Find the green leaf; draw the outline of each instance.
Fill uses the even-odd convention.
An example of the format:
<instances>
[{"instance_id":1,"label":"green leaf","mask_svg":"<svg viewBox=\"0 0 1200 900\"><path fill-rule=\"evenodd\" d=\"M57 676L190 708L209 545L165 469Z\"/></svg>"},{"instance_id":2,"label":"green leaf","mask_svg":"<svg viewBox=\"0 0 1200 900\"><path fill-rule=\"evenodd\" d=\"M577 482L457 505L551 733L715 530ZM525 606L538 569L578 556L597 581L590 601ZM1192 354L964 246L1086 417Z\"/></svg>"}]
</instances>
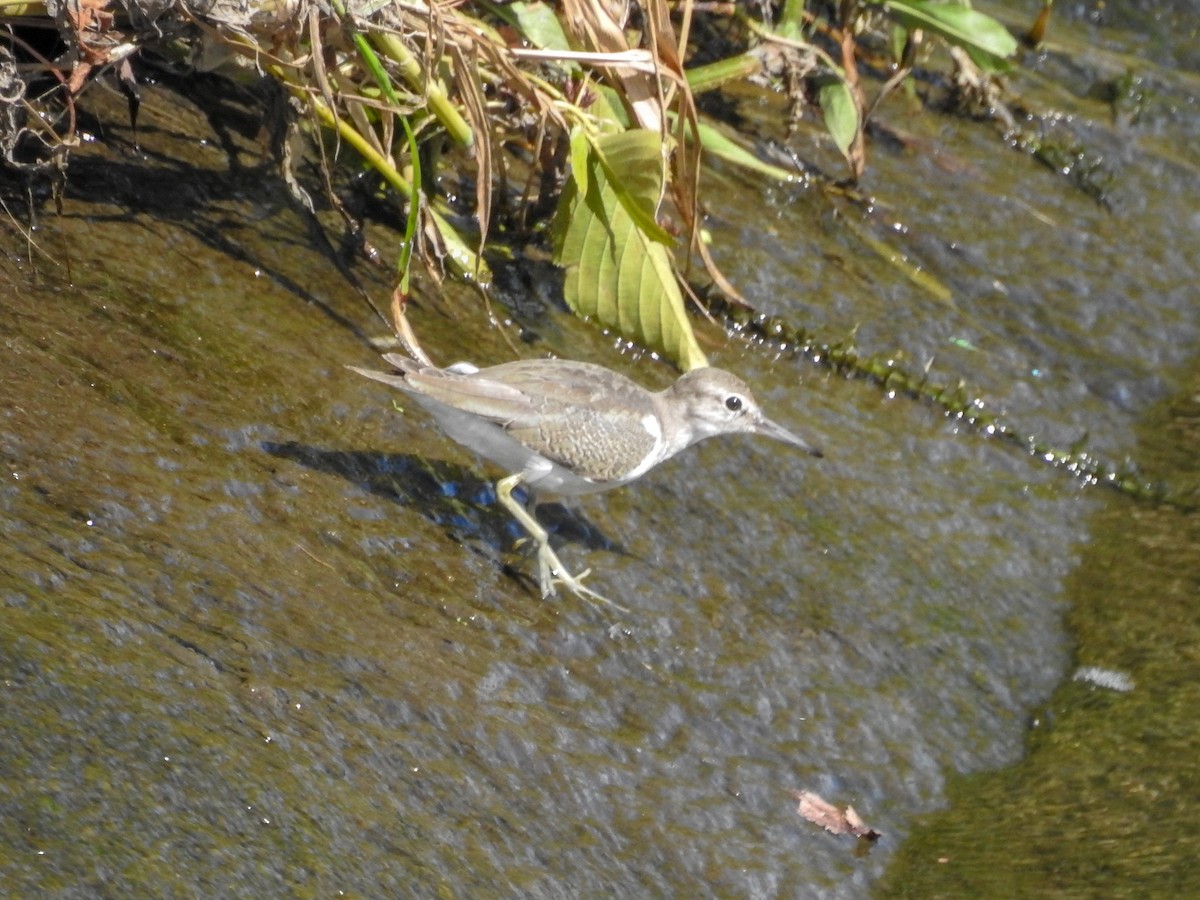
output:
<instances>
[{"instance_id":1,"label":"green leaf","mask_svg":"<svg viewBox=\"0 0 1200 900\"><path fill-rule=\"evenodd\" d=\"M571 165L571 175L574 181L574 186L579 193L586 196L589 190L588 162L590 150L589 140L583 129L577 128L572 131L569 146Z\"/></svg>"},{"instance_id":2,"label":"green leaf","mask_svg":"<svg viewBox=\"0 0 1200 900\"><path fill-rule=\"evenodd\" d=\"M747 52L737 56L723 59L702 65L694 66L686 70L687 83L694 95L718 88L735 81L739 82L760 74L763 70L763 63L760 55L754 52Z\"/></svg>"},{"instance_id":3,"label":"green leaf","mask_svg":"<svg viewBox=\"0 0 1200 900\"><path fill-rule=\"evenodd\" d=\"M573 175L556 214L556 261L565 271L564 293L570 308L675 361L684 371L708 365L688 320L670 249L642 225L648 220L656 232L666 235L653 219L662 189L662 145L659 133L638 129L619 134L600 136L588 144L584 177Z\"/></svg>"},{"instance_id":4,"label":"green leaf","mask_svg":"<svg viewBox=\"0 0 1200 900\"><path fill-rule=\"evenodd\" d=\"M633 129L621 133L598 138L589 144L589 169L592 160L596 161L607 176L607 184L613 190L618 201L640 230L653 240L665 245L673 245L674 239L657 222L656 214L662 191L662 142L658 133L640 129Z\"/></svg>"},{"instance_id":5,"label":"green leaf","mask_svg":"<svg viewBox=\"0 0 1200 900\"><path fill-rule=\"evenodd\" d=\"M698 130L701 144L706 152L728 162L780 181L787 182L796 181L799 176L798 172L789 170L764 162L740 144L712 125L699 121Z\"/></svg>"},{"instance_id":6,"label":"green leaf","mask_svg":"<svg viewBox=\"0 0 1200 900\"><path fill-rule=\"evenodd\" d=\"M449 222L444 214L430 204L428 211L430 224L435 228L444 250L446 263L452 272L464 278L484 284L490 283L493 278L490 268L482 257L478 255L471 245Z\"/></svg>"},{"instance_id":7,"label":"green leaf","mask_svg":"<svg viewBox=\"0 0 1200 900\"><path fill-rule=\"evenodd\" d=\"M778 18L775 29L779 35L790 40L803 40L803 31L805 24L806 5L805 0L784 0Z\"/></svg>"},{"instance_id":8,"label":"green leaf","mask_svg":"<svg viewBox=\"0 0 1200 900\"><path fill-rule=\"evenodd\" d=\"M629 130L633 125L617 91L599 82L591 82L588 88L594 99L588 111L597 121L597 126L601 132L612 134Z\"/></svg>"},{"instance_id":9,"label":"green leaf","mask_svg":"<svg viewBox=\"0 0 1200 900\"><path fill-rule=\"evenodd\" d=\"M903 60L904 51L908 42L910 30L898 24L894 24L890 30L888 36L888 44L891 57L894 62L899 63Z\"/></svg>"},{"instance_id":10,"label":"green leaf","mask_svg":"<svg viewBox=\"0 0 1200 900\"><path fill-rule=\"evenodd\" d=\"M840 78L836 78L819 87L818 94L818 101L823 113L826 127L842 154L847 157L860 127L859 110L853 94L846 82Z\"/></svg>"},{"instance_id":11,"label":"green leaf","mask_svg":"<svg viewBox=\"0 0 1200 900\"><path fill-rule=\"evenodd\" d=\"M507 8L515 18L517 26L523 36L539 49L558 50L569 50L569 42L553 9L549 4L541 2L513 2Z\"/></svg>"},{"instance_id":12,"label":"green leaf","mask_svg":"<svg viewBox=\"0 0 1200 900\"><path fill-rule=\"evenodd\" d=\"M940 36L950 43L968 51L977 64L992 70L1003 67L1003 60L1016 52L1018 45L1016 40L998 20L951 0L884 0L883 7L895 18L910 29L920 28Z\"/></svg>"}]
</instances>

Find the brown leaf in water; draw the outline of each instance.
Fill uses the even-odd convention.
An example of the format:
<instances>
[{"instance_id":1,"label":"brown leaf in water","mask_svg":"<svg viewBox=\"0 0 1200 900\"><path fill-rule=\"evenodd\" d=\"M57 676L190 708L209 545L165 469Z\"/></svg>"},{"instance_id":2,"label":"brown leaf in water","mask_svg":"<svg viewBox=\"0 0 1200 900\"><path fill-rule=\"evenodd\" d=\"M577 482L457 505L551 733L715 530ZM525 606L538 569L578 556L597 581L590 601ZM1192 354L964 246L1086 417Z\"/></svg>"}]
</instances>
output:
<instances>
[{"instance_id":1,"label":"brown leaf in water","mask_svg":"<svg viewBox=\"0 0 1200 900\"><path fill-rule=\"evenodd\" d=\"M835 835L850 834L872 842L881 837L881 833L867 826L851 806L847 806L843 809L833 805L814 792L808 791L790 790L789 794L798 801L797 813L807 820L822 827Z\"/></svg>"}]
</instances>

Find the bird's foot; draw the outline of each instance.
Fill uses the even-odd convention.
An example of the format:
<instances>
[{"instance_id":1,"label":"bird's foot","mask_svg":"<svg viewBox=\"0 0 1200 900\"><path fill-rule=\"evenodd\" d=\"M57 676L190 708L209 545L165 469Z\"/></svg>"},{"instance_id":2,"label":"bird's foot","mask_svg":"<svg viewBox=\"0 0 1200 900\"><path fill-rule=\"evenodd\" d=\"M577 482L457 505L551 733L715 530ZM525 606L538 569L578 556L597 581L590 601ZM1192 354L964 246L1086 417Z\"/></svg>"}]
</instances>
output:
<instances>
[{"instance_id":1,"label":"bird's foot","mask_svg":"<svg viewBox=\"0 0 1200 900\"><path fill-rule=\"evenodd\" d=\"M629 610L585 586L581 581L591 573L590 567L574 577L569 573L548 543L541 543L538 549L539 580L543 598L553 596L555 592L555 585L560 584L581 598L604 604L628 614Z\"/></svg>"}]
</instances>

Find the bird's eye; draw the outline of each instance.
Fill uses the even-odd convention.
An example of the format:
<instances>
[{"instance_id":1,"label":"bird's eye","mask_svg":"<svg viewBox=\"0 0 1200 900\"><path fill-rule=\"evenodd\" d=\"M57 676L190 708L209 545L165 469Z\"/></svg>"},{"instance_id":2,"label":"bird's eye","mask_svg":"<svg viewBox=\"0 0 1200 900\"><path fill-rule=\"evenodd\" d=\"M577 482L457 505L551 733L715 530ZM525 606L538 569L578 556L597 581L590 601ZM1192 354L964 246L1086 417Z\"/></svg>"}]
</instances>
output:
<instances>
[{"instance_id":1,"label":"bird's eye","mask_svg":"<svg viewBox=\"0 0 1200 900\"><path fill-rule=\"evenodd\" d=\"M743 402L742 398L736 395L731 395L725 400L725 405L729 411L736 412L741 410L743 406Z\"/></svg>"}]
</instances>

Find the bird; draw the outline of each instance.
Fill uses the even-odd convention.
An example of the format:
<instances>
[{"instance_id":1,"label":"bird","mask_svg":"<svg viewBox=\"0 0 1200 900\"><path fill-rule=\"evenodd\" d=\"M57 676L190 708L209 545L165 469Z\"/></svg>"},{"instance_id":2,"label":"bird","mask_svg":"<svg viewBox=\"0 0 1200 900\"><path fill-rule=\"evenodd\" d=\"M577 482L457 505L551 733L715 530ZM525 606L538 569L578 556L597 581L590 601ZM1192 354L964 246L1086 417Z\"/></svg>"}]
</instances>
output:
<instances>
[{"instance_id":1,"label":"bird","mask_svg":"<svg viewBox=\"0 0 1200 900\"><path fill-rule=\"evenodd\" d=\"M429 412L447 436L510 473L495 484L498 501L518 521L536 545L539 584L543 598L553 596L559 583L580 597L628 610L581 583L591 570L572 576L550 546L548 533L511 493L522 483L535 493L577 496L613 489L628 484L697 442L718 435L744 433L760 435L791 445L814 457L824 456L821 450L765 416L746 383L732 373L715 367L699 367L684 373L668 388L654 393L622 374L597 364L554 358L518 360L484 368L462 362L442 369L391 352L382 357L395 371L385 372L348 365L353 372L403 391Z\"/></svg>"}]
</instances>

